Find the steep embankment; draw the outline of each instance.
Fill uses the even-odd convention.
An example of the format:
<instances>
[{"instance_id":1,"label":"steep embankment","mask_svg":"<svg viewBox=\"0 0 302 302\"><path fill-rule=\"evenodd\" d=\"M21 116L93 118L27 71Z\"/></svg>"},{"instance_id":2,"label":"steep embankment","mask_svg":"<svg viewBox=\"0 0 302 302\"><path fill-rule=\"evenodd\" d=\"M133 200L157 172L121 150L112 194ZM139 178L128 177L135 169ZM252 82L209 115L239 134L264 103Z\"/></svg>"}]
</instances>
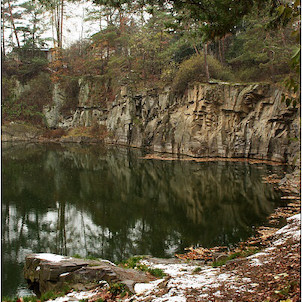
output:
<instances>
[{"instance_id":1,"label":"steep embankment","mask_svg":"<svg viewBox=\"0 0 302 302\"><path fill-rule=\"evenodd\" d=\"M105 141L112 143L129 145L137 147L148 147L155 152L165 152L179 154L184 154L196 157L241 157L293 162L297 159L299 151L299 142L294 141L300 136L300 120L297 108L287 108L285 103L281 101L282 93L277 87L269 84L231 84L227 83L197 84L190 88L184 96L175 96L168 88L164 92L150 91L134 93L123 87L113 103L107 104L106 108L90 102L90 83L82 83L79 98L79 105L76 111L66 119L61 118L57 126L66 128L80 126L90 126L97 123L106 126L110 134Z\"/></svg>"},{"instance_id":2,"label":"steep embankment","mask_svg":"<svg viewBox=\"0 0 302 302\"><path fill-rule=\"evenodd\" d=\"M75 138L71 131L68 138L64 137L61 141L66 142L82 142L104 140L108 143L127 145L137 147L147 147L152 152L163 152L200 157L252 158L286 162L299 166L300 162L300 119L299 108L288 107L282 100L282 91L277 87L271 84L238 84L222 83L196 84L187 90L186 94L179 96L175 95L168 86L164 91L151 90L133 91L123 86L113 102L99 99L94 94L96 83L92 80L81 80L77 105L73 104L73 109L69 105L69 97L64 93L59 84L54 85L52 104L45 107L43 111L46 123L50 128L58 128L69 129L81 127ZM2 129L2 140L11 140L18 139L9 124ZM87 136L83 131L90 126L103 130L93 139L96 129L92 129L91 133ZM28 135L20 136L30 139Z\"/></svg>"}]
</instances>

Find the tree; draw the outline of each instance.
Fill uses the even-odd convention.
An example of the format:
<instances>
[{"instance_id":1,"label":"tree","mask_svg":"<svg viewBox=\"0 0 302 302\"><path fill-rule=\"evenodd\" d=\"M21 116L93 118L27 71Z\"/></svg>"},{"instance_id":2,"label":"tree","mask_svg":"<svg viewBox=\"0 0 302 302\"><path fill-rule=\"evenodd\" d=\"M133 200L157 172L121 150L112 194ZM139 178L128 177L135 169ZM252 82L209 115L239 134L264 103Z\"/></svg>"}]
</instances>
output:
<instances>
[{"instance_id":1,"label":"tree","mask_svg":"<svg viewBox=\"0 0 302 302\"><path fill-rule=\"evenodd\" d=\"M283 98L286 102L287 106L293 104L294 108L299 101L300 103L300 83L301 61L301 1L299 0L295 0L294 2L288 3L275 3L278 1L274 1L274 5L273 10L275 10L274 18L271 20L270 25L273 28L284 27L288 25L292 26L292 35L295 39L298 45L294 51L290 61L290 65L294 73L288 76L285 80L285 86L288 91L287 95L283 94Z\"/></svg>"},{"instance_id":2,"label":"tree","mask_svg":"<svg viewBox=\"0 0 302 302\"><path fill-rule=\"evenodd\" d=\"M19 12L18 7L17 2L16 4L14 0L5 0L1 2L1 10L2 8L1 14L2 18L1 23L2 37L2 53L5 54L5 44L6 40L5 35L6 29L10 29L12 30L11 41L9 46L13 47L16 45L14 44L12 35L14 35L16 40L17 47L20 48L20 41L18 32L17 27L18 19L20 19L21 15L20 10Z\"/></svg>"},{"instance_id":3,"label":"tree","mask_svg":"<svg viewBox=\"0 0 302 302\"><path fill-rule=\"evenodd\" d=\"M240 25L239 25L237 34L233 36L227 56L227 61L237 72L242 79L246 81L263 80L280 80L280 76L284 77L284 75L290 73L288 62L291 56L295 43L294 39L291 36L292 29L288 26L285 28L280 28L278 31L268 28L269 23L271 18L269 13L270 7L266 6L260 10L256 10L244 17Z\"/></svg>"},{"instance_id":4,"label":"tree","mask_svg":"<svg viewBox=\"0 0 302 302\"><path fill-rule=\"evenodd\" d=\"M23 42L23 47L33 49L45 46L46 39L42 39L42 35L45 31L45 24L43 19L44 15L44 10L39 4L36 0L28 0L19 5L24 9L22 16L26 16L25 19L27 24L23 26L18 28L19 31L23 32L24 37Z\"/></svg>"},{"instance_id":5,"label":"tree","mask_svg":"<svg viewBox=\"0 0 302 302\"><path fill-rule=\"evenodd\" d=\"M60 49L62 48L63 44L63 31L64 11L64 0L39 0L39 1L51 14L51 20L53 36L54 45Z\"/></svg>"},{"instance_id":6,"label":"tree","mask_svg":"<svg viewBox=\"0 0 302 302\"><path fill-rule=\"evenodd\" d=\"M116 7L121 7L126 6L130 7L136 4L142 6L148 4L152 6L156 4L160 7L172 7L171 13L180 19L188 17L198 25L200 33L200 37L204 46L204 54L205 68L208 80L210 76L208 70L207 58L208 46L209 43L214 41L216 37L222 38L228 33L233 31L241 18L249 12L253 6L255 0L236 0L238 1L230 0L190 0L186 1L178 0L157 1L153 0L148 0L145 2L136 2L124 0L123 1L107 0L94 0L95 3Z\"/></svg>"}]
</instances>

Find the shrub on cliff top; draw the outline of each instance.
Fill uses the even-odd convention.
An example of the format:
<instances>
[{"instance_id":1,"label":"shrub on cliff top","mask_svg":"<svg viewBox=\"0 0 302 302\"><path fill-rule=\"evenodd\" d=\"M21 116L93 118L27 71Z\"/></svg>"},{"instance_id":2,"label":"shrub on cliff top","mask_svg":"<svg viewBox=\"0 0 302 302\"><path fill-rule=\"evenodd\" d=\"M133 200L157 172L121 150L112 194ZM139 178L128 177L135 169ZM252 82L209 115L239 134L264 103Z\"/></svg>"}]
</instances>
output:
<instances>
[{"instance_id":1,"label":"shrub on cliff top","mask_svg":"<svg viewBox=\"0 0 302 302\"><path fill-rule=\"evenodd\" d=\"M52 86L49 75L48 73L41 73L27 82L26 81L26 85L21 85L18 89L16 79L13 77L4 77L3 84L5 84L5 88L2 94L2 111L4 120L21 120L29 122L36 124L41 124L43 121L43 116L42 112L43 108L46 104L50 104L52 100Z\"/></svg>"},{"instance_id":2,"label":"shrub on cliff top","mask_svg":"<svg viewBox=\"0 0 302 302\"><path fill-rule=\"evenodd\" d=\"M206 82L206 76L204 62L204 55L194 55L189 59L181 63L179 68L174 79L172 86L175 93L180 94L184 92L190 83L197 82ZM228 67L224 66L217 60L212 56L208 55L207 58L209 68L210 78L218 80L229 81L233 79L233 75Z\"/></svg>"}]
</instances>

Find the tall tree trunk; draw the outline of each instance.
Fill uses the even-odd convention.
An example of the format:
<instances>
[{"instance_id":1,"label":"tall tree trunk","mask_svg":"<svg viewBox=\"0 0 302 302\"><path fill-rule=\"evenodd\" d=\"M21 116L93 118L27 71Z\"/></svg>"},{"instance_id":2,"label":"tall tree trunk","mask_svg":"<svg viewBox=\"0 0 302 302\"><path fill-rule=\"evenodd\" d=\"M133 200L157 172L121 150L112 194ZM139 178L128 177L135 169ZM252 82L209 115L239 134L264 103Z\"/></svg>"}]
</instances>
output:
<instances>
[{"instance_id":1,"label":"tall tree trunk","mask_svg":"<svg viewBox=\"0 0 302 302\"><path fill-rule=\"evenodd\" d=\"M281 27L280 32L283 45L284 46L286 46L286 41L284 33L284 29L282 28Z\"/></svg>"},{"instance_id":2,"label":"tall tree trunk","mask_svg":"<svg viewBox=\"0 0 302 302\"><path fill-rule=\"evenodd\" d=\"M54 27L55 22L54 17L55 19L54 14L54 10L51 10L51 21L52 35L53 43L53 47L56 47L55 34L55 25Z\"/></svg>"},{"instance_id":3,"label":"tall tree trunk","mask_svg":"<svg viewBox=\"0 0 302 302\"><path fill-rule=\"evenodd\" d=\"M61 0L61 13L60 28L60 43L61 43L60 47L62 48L63 46L63 22L64 6L64 0Z\"/></svg>"},{"instance_id":4,"label":"tall tree trunk","mask_svg":"<svg viewBox=\"0 0 302 302\"><path fill-rule=\"evenodd\" d=\"M60 30L60 9L59 5L57 5L56 10L56 14L57 18L56 22L57 22L56 26L57 38L58 47L61 48L61 42L60 37L61 39Z\"/></svg>"},{"instance_id":5,"label":"tall tree trunk","mask_svg":"<svg viewBox=\"0 0 302 302\"><path fill-rule=\"evenodd\" d=\"M4 13L3 2L1 2L1 13L2 21L1 25L2 35L2 46L1 44L2 50L2 59L5 60L5 54L6 56L5 49L5 34L4 32L5 28L4 17Z\"/></svg>"},{"instance_id":6,"label":"tall tree trunk","mask_svg":"<svg viewBox=\"0 0 302 302\"><path fill-rule=\"evenodd\" d=\"M225 60L225 37L226 36L222 37L222 61L224 64Z\"/></svg>"},{"instance_id":7,"label":"tall tree trunk","mask_svg":"<svg viewBox=\"0 0 302 302\"><path fill-rule=\"evenodd\" d=\"M33 22L32 37L32 57L34 57L35 41L36 24L36 15L35 13Z\"/></svg>"},{"instance_id":8,"label":"tall tree trunk","mask_svg":"<svg viewBox=\"0 0 302 302\"><path fill-rule=\"evenodd\" d=\"M210 79L210 77L208 65L207 58L208 42L204 44L204 62L206 77L208 83Z\"/></svg>"},{"instance_id":9,"label":"tall tree trunk","mask_svg":"<svg viewBox=\"0 0 302 302\"><path fill-rule=\"evenodd\" d=\"M10 2L9 0L8 1L9 11L10 13L11 21L13 28L14 33L16 38L18 48L20 48L20 45L18 36L15 25L13 16L11 7Z\"/></svg>"},{"instance_id":10,"label":"tall tree trunk","mask_svg":"<svg viewBox=\"0 0 302 302\"><path fill-rule=\"evenodd\" d=\"M219 55L219 60L222 64L223 61L222 56L221 43L221 39L218 40Z\"/></svg>"},{"instance_id":11,"label":"tall tree trunk","mask_svg":"<svg viewBox=\"0 0 302 302\"><path fill-rule=\"evenodd\" d=\"M200 55L200 53L198 49L197 48L196 44L194 43L193 42L193 47L195 51L196 54L199 55Z\"/></svg>"}]
</instances>

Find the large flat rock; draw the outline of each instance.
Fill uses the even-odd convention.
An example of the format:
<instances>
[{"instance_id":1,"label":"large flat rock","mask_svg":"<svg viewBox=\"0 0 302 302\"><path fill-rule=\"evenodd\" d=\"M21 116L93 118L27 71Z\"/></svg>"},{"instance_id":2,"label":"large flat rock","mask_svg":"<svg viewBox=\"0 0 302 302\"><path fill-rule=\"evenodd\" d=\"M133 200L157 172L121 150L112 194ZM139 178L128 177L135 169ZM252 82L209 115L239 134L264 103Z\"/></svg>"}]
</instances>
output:
<instances>
[{"instance_id":1,"label":"large flat rock","mask_svg":"<svg viewBox=\"0 0 302 302\"><path fill-rule=\"evenodd\" d=\"M149 282L152 278L143 272L131 269L124 269L106 260L86 260L70 257L60 256L60 255L41 253L43 254L31 254L26 257L24 271L24 277L28 282L30 287L39 295L49 291L61 291L66 287L75 289L76 290L88 290L98 286L103 280L110 284L117 283L124 283L132 293L133 292L135 283L142 282Z\"/></svg>"}]
</instances>

